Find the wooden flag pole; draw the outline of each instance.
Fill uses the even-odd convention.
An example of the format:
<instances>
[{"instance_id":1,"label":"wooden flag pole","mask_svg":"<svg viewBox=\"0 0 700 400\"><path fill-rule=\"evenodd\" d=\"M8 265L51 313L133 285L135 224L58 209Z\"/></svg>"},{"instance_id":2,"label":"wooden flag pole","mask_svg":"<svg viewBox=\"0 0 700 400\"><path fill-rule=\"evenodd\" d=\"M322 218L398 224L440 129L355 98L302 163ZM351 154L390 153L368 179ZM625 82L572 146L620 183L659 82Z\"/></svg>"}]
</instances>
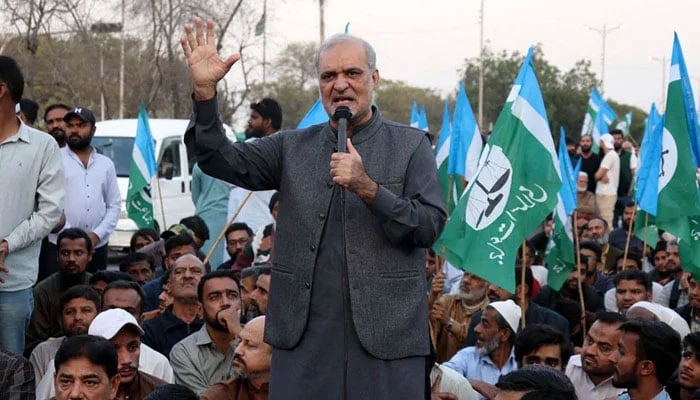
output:
<instances>
[{"instance_id":1,"label":"wooden flag pole","mask_svg":"<svg viewBox=\"0 0 700 400\"><path fill-rule=\"evenodd\" d=\"M628 229L626 243L623 256L623 270L627 270L627 265L626 263L628 255L631 237L632 227L635 221L636 215L636 206L633 213L632 219L629 224Z\"/></svg>"},{"instance_id":2,"label":"wooden flag pole","mask_svg":"<svg viewBox=\"0 0 700 400\"><path fill-rule=\"evenodd\" d=\"M235 220L253 193L254 192L250 191L248 193L241 203L232 217L221 231L212 247L210 249L203 262L205 264L208 262L216 249L219 243L222 239L225 233L228 228Z\"/></svg>"},{"instance_id":3,"label":"wooden flag pole","mask_svg":"<svg viewBox=\"0 0 700 400\"><path fill-rule=\"evenodd\" d=\"M581 315L582 333L584 338L586 334L586 319L585 302L584 298L582 280L585 275L581 275L581 262L580 253L579 238L577 216L577 211L573 211L573 216L574 230L575 240L576 262L576 269L578 273L578 287L581 310L582 314Z\"/></svg>"},{"instance_id":4,"label":"wooden flag pole","mask_svg":"<svg viewBox=\"0 0 700 400\"><path fill-rule=\"evenodd\" d=\"M156 184L158 192L163 225L163 227L161 227L161 230L165 230L169 228L168 227L165 217L163 200L162 193L160 184L160 180L158 176L156 176Z\"/></svg>"},{"instance_id":5,"label":"wooden flag pole","mask_svg":"<svg viewBox=\"0 0 700 400\"><path fill-rule=\"evenodd\" d=\"M527 249L525 240L522 244L521 259L521 274L520 278L521 290L520 296L521 318L521 329L524 329L526 326L526 319L524 310L524 306L526 303L527 290L526 292L525 287L526 267L527 269L526 260L526 253Z\"/></svg>"}]
</instances>

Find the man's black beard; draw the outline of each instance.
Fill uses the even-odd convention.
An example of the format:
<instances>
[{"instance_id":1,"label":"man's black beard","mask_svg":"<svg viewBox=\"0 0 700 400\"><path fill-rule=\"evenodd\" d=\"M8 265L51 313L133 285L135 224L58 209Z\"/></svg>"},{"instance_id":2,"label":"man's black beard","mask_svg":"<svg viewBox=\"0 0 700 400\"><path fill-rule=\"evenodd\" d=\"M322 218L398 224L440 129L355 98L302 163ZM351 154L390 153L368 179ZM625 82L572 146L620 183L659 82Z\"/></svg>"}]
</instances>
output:
<instances>
[{"instance_id":1,"label":"man's black beard","mask_svg":"<svg viewBox=\"0 0 700 400\"><path fill-rule=\"evenodd\" d=\"M578 155L575 151L574 152L570 152L568 153L571 159L575 159Z\"/></svg>"},{"instance_id":2,"label":"man's black beard","mask_svg":"<svg viewBox=\"0 0 700 400\"><path fill-rule=\"evenodd\" d=\"M249 306L244 315L245 321L247 322L259 316L264 315L257 307L258 306Z\"/></svg>"},{"instance_id":3,"label":"man's black beard","mask_svg":"<svg viewBox=\"0 0 700 400\"><path fill-rule=\"evenodd\" d=\"M581 148L582 153L588 153L590 152L592 147L589 147L587 148L582 145Z\"/></svg>"},{"instance_id":4,"label":"man's black beard","mask_svg":"<svg viewBox=\"0 0 700 400\"><path fill-rule=\"evenodd\" d=\"M245 133L246 139L255 138L261 138L265 136L265 133L262 131L253 129L253 128L248 127L247 129L246 127Z\"/></svg>"},{"instance_id":5,"label":"man's black beard","mask_svg":"<svg viewBox=\"0 0 700 400\"><path fill-rule=\"evenodd\" d=\"M213 329L220 332L229 332L226 326L219 321L216 317L212 319L205 313L204 315L206 324L209 326Z\"/></svg>"},{"instance_id":6,"label":"man's black beard","mask_svg":"<svg viewBox=\"0 0 700 400\"><path fill-rule=\"evenodd\" d=\"M88 148L90 146L91 142L92 136L87 137L74 142L74 141L69 140L74 136L78 136L76 135L70 135L66 140L66 142L68 146L71 150L78 151L84 150Z\"/></svg>"}]
</instances>

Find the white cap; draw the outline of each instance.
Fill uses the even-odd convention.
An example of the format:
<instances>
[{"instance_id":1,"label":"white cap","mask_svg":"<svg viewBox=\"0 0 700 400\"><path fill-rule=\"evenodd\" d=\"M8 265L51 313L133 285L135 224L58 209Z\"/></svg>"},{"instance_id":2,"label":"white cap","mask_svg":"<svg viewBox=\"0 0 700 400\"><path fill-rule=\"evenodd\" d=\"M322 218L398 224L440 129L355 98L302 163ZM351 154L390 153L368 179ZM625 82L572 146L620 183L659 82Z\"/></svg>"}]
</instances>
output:
<instances>
[{"instance_id":1,"label":"white cap","mask_svg":"<svg viewBox=\"0 0 700 400\"><path fill-rule=\"evenodd\" d=\"M511 299L504 301L493 302L488 305L489 307L493 307L506 321L515 334L516 332L517 334L519 325L522 312L520 307Z\"/></svg>"},{"instance_id":2,"label":"white cap","mask_svg":"<svg viewBox=\"0 0 700 400\"><path fill-rule=\"evenodd\" d=\"M607 150L613 150L614 148L614 138L611 134L607 133L600 136L600 142L601 140L604 144Z\"/></svg>"},{"instance_id":3,"label":"white cap","mask_svg":"<svg viewBox=\"0 0 700 400\"><path fill-rule=\"evenodd\" d=\"M109 340L113 338L123 327L129 324L133 325L139 332L142 336L144 332L136 320L131 314L124 310L119 308L114 308L102 312L97 315L90 325L88 330L88 334L103 337Z\"/></svg>"},{"instance_id":4,"label":"white cap","mask_svg":"<svg viewBox=\"0 0 700 400\"><path fill-rule=\"evenodd\" d=\"M642 308L647 310L656 316L658 320L667 324L672 328L677 331L682 338L689 334L690 330L688 324L678 313L671 309L658 304L646 301L640 301L633 304L628 310L628 312L635 308Z\"/></svg>"}]
</instances>

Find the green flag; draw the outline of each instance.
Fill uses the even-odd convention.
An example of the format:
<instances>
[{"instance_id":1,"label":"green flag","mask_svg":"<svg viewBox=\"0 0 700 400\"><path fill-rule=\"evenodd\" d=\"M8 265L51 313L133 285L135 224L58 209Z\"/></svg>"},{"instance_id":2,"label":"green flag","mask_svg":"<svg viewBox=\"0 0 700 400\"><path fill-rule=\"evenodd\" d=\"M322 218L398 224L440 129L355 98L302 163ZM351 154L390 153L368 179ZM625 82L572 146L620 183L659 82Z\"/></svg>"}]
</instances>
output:
<instances>
[{"instance_id":1,"label":"green flag","mask_svg":"<svg viewBox=\"0 0 700 400\"><path fill-rule=\"evenodd\" d=\"M154 142L148 121L147 111L142 103L138 115L137 130L132 153L132 159L129 172L129 182L126 203L127 214L129 218L133 220L139 228L153 227L154 217L151 193L151 181L156 172L156 162L155 157Z\"/></svg>"},{"instance_id":2,"label":"green flag","mask_svg":"<svg viewBox=\"0 0 700 400\"><path fill-rule=\"evenodd\" d=\"M700 228L697 223L700 218L700 200L698 196L698 184L691 152L689 120L687 114L686 101L679 64L684 64L679 43L676 36L674 43L667 97L662 143L662 150L658 189L658 206L656 221L658 228L669 232L678 238L683 268L689 269L693 266L696 271L700 266Z\"/></svg>"},{"instance_id":3,"label":"green flag","mask_svg":"<svg viewBox=\"0 0 700 400\"><path fill-rule=\"evenodd\" d=\"M475 179L470 182L445 228L433 247L438 253L443 254L450 263L462 269L473 273L513 293L515 289L514 263L516 254L527 234L540 224L557 203L557 193L561 185L561 177L551 134L540 89L534 71L531 47L494 128L490 139L482 153Z\"/></svg>"},{"instance_id":4,"label":"green flag","mask_svg":"<svg viewBox=\"0 0 700 400\"><path fill-rule=\"evenodd\" d=\"M622 130L624 138L625 137L629 136L630 131L632 115L632 113L630 110L625 116L616 126L616 128Z\"/></svg>"},{"instance_id":5,"label":"green flag","mask_svg":"<svg viewBox=\"0 0 700 400\"><path fill-rule=\"evenodd\" d=\"M559 201L553 215L554 218L552 230L552 236L548 242L546 253L546 260L548 271L547 285L555 290L559 290L566 280L570 272L574 270L576 264L574 254L574 239L572 225L572 220L566 213L563 202Z\"/></svg>"}]
</instances>

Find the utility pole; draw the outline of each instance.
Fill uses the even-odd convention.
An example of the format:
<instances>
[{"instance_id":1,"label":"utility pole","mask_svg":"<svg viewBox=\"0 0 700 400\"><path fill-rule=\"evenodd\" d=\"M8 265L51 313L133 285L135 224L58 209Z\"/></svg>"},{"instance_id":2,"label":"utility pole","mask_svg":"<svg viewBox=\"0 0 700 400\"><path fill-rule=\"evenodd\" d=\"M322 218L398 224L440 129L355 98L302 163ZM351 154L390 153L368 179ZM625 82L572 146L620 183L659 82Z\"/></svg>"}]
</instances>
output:
<instances>
[{"instance_id":1,"label":"utility pole","mask_svg":"<svg viewBox=\"0 0 700 400\"><path fill-rule=\"evenodd\" d=\"M323 43L325 39L325 31L324 10L324 4L325 0L319 0L320 21L320 43Z\"/></svg>"},{"instance_id":2,"label":"utility pole","mask_svg":"<svg viewBox=\"0 0 700 400\"><path fill-rule=\"evenodd\" d=\"M621 24L612 27L608 27L605 23L602 28L599 28L588 26L589 29L595 32L600 34L602 37L601 65L601 82L600 93L602 94L604 93L605 71L606 49L606 45L607 35L611 32L616 30L620 28Z\"/></svg>"},{"instance_id":3,"label":"utility pole","mask_svg":"<svg viewBox=\"0 0 700 400\"><path fill-rule=\"evenodd\" d=\"M125 50L125 0L121 0L121 25L122 27L121 32L120 55L120 75L119 98L119 118L122 119L124 118L124 84Z\"/></svg>"},{"instance_id":4,"label":"utility pole","mask_svg":"<svg viewBox=\"0 0 700 400\"><path fill-rule=\"evenodd\" d=\"M667 73L666 75L667 67L669 64L669 59L665 56L661 57L651 57L651 60L661 63L661 74L662 78L661 82L661 103L656 107L660 110L665 110L666 100L665 96L667 88L666 81Z\"/></svg>"},{"instance_id":5,"label":"utility pole","mask_svg":"<svg viewBox=\"0 0 700 400\"><path fill-rule=\"evenodd\" d=\"M484 81L484 0L481 0L480 17L480 45L479 68L478 103L478 119L479 129L483 129L483 107L484 87L483 89Z\"/></svg>"}]
</instances>

